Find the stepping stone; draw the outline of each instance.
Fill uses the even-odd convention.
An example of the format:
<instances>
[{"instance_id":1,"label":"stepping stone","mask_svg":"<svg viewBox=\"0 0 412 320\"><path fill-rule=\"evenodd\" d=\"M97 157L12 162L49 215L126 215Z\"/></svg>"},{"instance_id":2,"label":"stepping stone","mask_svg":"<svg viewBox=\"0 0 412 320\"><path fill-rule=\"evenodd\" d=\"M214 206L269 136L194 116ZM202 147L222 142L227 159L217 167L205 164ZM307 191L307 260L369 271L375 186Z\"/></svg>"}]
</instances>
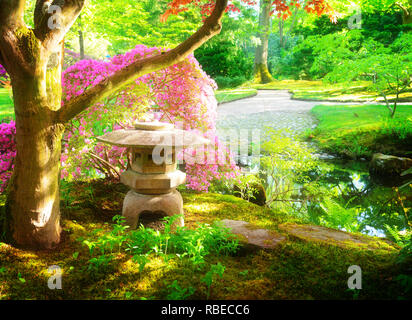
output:
<instances>
[{"instance_id":1,"label":"stepping stone","mask_svg":"<svg viewBox=\"0 0 412 320\"><path fill-rule=\"evenodd\" d=\"M285 231L291 235L306 241L316 241L334 245L346 248L363 248L369 250L374 250L378 249L385 250L397 250L397 246L392 242L387 239L356 234L333 229L320 226L310 225L284 224L279 225L279 229Z\"/></svg>"},{"instance_id":2,"label":"stepping stone","mask_svg":"<svg viewBox=\"0 0 412 320\"><path fill-rule=\"evenodd\" d=\"M273 231L264 229L256 229L256 227L244 221L228 220L222 220L222 222L227 228L231 229L231 232L237 235L247 243L251 249L272 249L276 247L281 241L285 240L285 237Z\"/></svg>"}]
</instances>

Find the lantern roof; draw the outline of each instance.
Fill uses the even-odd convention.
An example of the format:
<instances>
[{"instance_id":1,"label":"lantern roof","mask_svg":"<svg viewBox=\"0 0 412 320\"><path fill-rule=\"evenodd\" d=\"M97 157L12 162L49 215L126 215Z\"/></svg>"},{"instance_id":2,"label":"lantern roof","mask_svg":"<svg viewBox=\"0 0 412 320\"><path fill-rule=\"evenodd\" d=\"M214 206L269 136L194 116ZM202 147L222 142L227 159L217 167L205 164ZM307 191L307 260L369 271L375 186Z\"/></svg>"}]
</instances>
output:
<instances>
[{"instance_id":1,"label":"lantern roof","mask_svg":"<svg viewBox=\"0 0 412 320\"><path fill-rule=\"evenodd\" d=\"M113 131L96 138L98 141L109 144L121 147L132 147L153 148L157 146L166 147L174 147L179 148L209 144L209 140L199 135L189 131L174 128L173 124L155 121L153 122L139 122L135 124L135 129L125 129Z\"/></svg>"}]
</instances>

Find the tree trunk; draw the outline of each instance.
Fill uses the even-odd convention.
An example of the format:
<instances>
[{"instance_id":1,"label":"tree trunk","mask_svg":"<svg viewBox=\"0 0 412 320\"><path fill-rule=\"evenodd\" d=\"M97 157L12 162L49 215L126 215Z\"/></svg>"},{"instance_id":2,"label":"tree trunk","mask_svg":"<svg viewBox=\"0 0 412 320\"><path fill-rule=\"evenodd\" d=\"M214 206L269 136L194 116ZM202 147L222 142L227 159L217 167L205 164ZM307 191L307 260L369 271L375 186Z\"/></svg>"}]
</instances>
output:
<instances>
[{"instance_id":1,"label":"tree trunk","mask_svg":"<svg viewBox=\"0 0 412 320\"><path fill-rule=\"evenodd\" d=\"M8 220L6 232L12 242L19 246L37 249L50 249L59 243L61 229L60 225L59 194L61 142L64 131L64 125L57 123L55 114L61 105L61 81L62 51L52 54L47 64L39 68L41 74L25 75L20 77L12 76L12 84L15 108L16 126L16 139L17 155L15 159L15 166L8 190L6 209ZM38 57L38 62L41 66L42 57Z\"/></svg>"},{"instance_id":2,"label":"tree trunk","mask_svg":"<svg viewBox=\"0 0 412 320\"><path fill-rule=\"evenodd\" d=\"M256 83L268 83L274 80L269 72L267 63L268 57L268 42L270 31L270 21L271 1L265 0L261 0L260 3L259 26L259 31L258 36L260 40L260 44L256 47L255 56L254 70L255 80Z\"/></svg>"}]
</instances>

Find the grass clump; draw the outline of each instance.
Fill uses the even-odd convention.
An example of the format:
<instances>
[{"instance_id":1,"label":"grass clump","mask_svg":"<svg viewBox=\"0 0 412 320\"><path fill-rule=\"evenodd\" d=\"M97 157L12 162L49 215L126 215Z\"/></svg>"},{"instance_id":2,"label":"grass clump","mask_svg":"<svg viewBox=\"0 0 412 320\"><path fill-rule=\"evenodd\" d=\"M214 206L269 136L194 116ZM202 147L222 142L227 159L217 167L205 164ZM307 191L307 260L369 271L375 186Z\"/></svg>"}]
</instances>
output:
<instances>
[{"instance_id":1,"label":"grass clump","mask_svg":"<svg viewBox=\"0 0 412 320\"><path fill-rule=\"evenodd\" d=\"M7 119L14 118L14 106L10 89L0 87L0 122Z\"/></svg>"},{"instance_id":2,"label":"grass clump","mask_svg":"<svg viewBox=\"0 0 412 320\"><path fill-rule=\"evenodd\" d=\"M354 102L362 102L375 101L384 102L382 97L376 92L371 89L371 82L363 81L355 81L349 86L343 83L339 84L327 84L322 81L296 80L283 80L279 81L275 81L267 84L250 84L249 87L260 90L289 90L292 94L293 99L316 101ZM412 101L412 91L410 90L401 94L398 101L405 102ZM394 101L396 95L391 95L387 97L389 101Z\"/></svg>"},{"instance_id":3,"label":"grass clump","mask_svg":"<svg viewBox=\"0 0 412 320\"><path fill-rule=\"evenodd\" d=\"M220 103L225 103L229 102L246 98L255 96L257 93L257 89L252 89L238 88L236 89L218 90L215 92L215 96L219 104Z\"/></svg>"},{"instance_id":4,"label":"grass clump","mask_svg":"<svg viewBox=\"0 0 412 320\"><path fill-rule=\"evenodd\" d=\"M400 105L394 119L390 118L389 113L385 106L378 106L374 105L366 106L353 105L349 106L329 106L321 105L312 109L312 112L319 121L318 127L307 135L314 139L324 151L355 159L360 158L370 158L374 153L378 152L402 156L403 155L410 155L412 148L412 106Z\"/></svg>"}]
</instances>

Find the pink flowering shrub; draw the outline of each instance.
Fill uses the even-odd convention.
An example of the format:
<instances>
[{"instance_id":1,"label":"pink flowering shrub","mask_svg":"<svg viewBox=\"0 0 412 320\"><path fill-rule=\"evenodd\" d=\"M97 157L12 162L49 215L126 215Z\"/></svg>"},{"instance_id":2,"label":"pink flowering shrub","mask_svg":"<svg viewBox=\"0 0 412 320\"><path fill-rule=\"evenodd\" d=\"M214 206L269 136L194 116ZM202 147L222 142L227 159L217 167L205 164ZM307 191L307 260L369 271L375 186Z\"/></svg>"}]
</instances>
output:
<instances>
[{"instance_id":1,"label":"pink flowering shrub","mask_svg":"<svg viewBox=\"0 0 412 320\"><path fill-rule=\"evenodd\" d=\"M192 54L181 63L138 78L133 84L87 110L72 121L67 131L62 158L63 169L62 176L75 178L95 174L93 168L111 178L118 178L121 172L126 169L127 153L125 149L95 142L95 137L109 131L132 126L133 122L144 117L149 112L155 112L155 117L164 121L171 121L179 128L196 132L210 139L215 146L194 150L188 149L179 155L181 160L186 154L204 154L209 161L205 162L186 164L187 180L187 187L201 191L207 191L212 180L235 177L239 171L227 149L217 140L216 131L217 102L213 93L217 87L214 81L203 71ZM63 103L80 94L85 90L97 84L110 74L137 60L165 50L161 48L149 48L139 44L127 54L115 56L110 61L83 60L68 68L63 75Z\"/></svg>"},{"instance_id":2,"label":"pink flowering shrub","mask_svg":"<svg viewBox=\"0 0 412 320\"><path fill-rule=\"evenodd\" d=\"M97 143L95 137L110 131L131 127L136 120L141 120L150 113L163 121L172 121L177 128L193 131L206 137L212 141L212 146L185 150L179 155L180 161L187 156L199 158L197 162L186 163L187 187L206 192L214 179L232 178L238 174L238 168L228 150L219 141L216 135L217 102L214 95L215 83L201 68L192 54L181 63L140 77L132 84L86 110L71 121L68 125L64 136L61 160L62 167L61 178L76 179L83 177L95 177L103 174L108 178L118 179L122 171L126 169L128 155L126 149ZM62 104L79 95L89 88L94 86L111 74L136 60L164 51L162 48L149 48L139 44L128 53L116 56L108 61L84 60L78 62L64 71L62 80L63 94ZM8 173L13 167L7 167ZM14 126L14 122L8 125Z\"/></svg>"},{"instance_id":3,"label":"pink flowering shrub","mask_svg":"<svg viewBox=\"0 0 412 320\"><path fill-rule=\"evenodd\" d=\"M0 78L8 78L7 73L5 69L1 64L0 66Z\"/></svg>"},{"instance_id":4,"label":"pink flowering shrub","mask_svg":"<svg viewBox=\"0 0 412 320\"><path fill-rule=\"evenodd\" d=\"M14 139L15 133L15 122L11 121L10 123L1 123L0 126L0 193L5 191L8 182L11 176L14 166L13 162L16 155L16 147Z\"/></svg>"},{"instance_id":5,"label":"pink flowering shrub","mask_svg":"<svg viewBox=\"0 0 412 320\"><path fill-rule=\"evenodd\" d=\"M8 75L5 69L1 64L0 67L0 86L7 87L11 86L10 85L10 80Z\"/></svg>"}]
</instances>

